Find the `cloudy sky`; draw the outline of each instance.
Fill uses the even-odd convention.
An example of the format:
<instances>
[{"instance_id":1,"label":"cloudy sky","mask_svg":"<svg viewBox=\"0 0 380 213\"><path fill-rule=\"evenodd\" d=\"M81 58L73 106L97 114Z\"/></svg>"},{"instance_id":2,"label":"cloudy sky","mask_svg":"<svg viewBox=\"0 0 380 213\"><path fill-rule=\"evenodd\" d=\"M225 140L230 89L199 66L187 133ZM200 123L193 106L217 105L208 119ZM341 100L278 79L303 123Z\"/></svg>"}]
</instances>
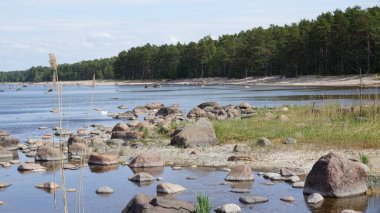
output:
<instances>
[{"instance_id":1,"label":"cloudy sky","mask_svg":"<svg viewBox=\"0 0 380 213\"><path fill-rule=\"evenodd\" d=\"M40 65L48 66L48 52L55 52L59 63L70 63L85 60L115 56L121 51L147 43L157 44L196 41L206 35L210 35L216 38L222 34L233 33L259 26L265 27L271 24L283 25L298 21L303 18L312 19L322 12L344 9L351 6L358 5L364 8L379 5L379 0L342 0L336 1L324 0L212 0L1 0L0 5L0 71L21 70Z\"/></svg>"}]
</instances>

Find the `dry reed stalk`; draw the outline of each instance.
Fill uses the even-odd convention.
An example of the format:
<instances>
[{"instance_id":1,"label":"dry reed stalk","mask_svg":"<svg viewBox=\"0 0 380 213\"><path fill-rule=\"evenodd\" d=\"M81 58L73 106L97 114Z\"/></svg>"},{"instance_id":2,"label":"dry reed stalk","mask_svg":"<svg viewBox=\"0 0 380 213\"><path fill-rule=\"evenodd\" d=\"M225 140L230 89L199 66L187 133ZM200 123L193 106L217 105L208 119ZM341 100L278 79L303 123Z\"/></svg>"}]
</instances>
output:
<instances>
[{"instance_id":1,"label":"dry reed stalk","mask_svg":"<svg viewBox=\"0 0 380 213\"><path fill-rule=\"evenodd\" d=\"M59 126L60 132L62 129L62 102L63 104L62 95L62 86L59 81L58 74L58 66L55 54L50 52L49 57L49 62L53 71L53 87L57 87L57 95L59 119ZM64 213L68 213L67 199L65 187L64 163L63 152L63 145L61 135L60 133L59 139L60 149L62 153L61 158L61 169L60 167L61 173L62 189L63 197Z\"/></svg>"}]
</instances>

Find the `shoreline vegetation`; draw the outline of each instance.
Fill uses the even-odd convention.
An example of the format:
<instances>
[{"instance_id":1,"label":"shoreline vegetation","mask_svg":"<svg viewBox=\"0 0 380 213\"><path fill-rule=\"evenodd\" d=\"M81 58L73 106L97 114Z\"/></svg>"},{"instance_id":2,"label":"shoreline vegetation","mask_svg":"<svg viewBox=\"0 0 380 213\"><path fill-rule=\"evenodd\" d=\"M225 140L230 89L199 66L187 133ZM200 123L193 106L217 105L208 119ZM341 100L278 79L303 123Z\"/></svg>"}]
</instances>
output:
<instances>
[{"instance_id":1,"label":"shoreline vegetation","mask_svg":"<svg viewBox=\"0 0 380 213\"><path fill-rule=\"evenodd\" d=\"M368 87L380 87L380 76L376 74L370 74L368 75L361 75L325 76L317 76L313 75L307 76L302 76L295 78L288 78L279 76L259 77L249 77L241 79L225 78L221 77L209 78L198 78L171 80L96 80L96 86L127 85L133 86L140 85L151 87L155 85L161 86L162 85L178 85L201 86L215 85L232 86L268 86L291 87L361 87L359 86ZM61 81L62 85L79 86L93 86L93 80L81 80L79 81ZM29 84L46 86L51 85L51 82L4 82L1 84L24 85Z\"/></svg>"}]
</instances>

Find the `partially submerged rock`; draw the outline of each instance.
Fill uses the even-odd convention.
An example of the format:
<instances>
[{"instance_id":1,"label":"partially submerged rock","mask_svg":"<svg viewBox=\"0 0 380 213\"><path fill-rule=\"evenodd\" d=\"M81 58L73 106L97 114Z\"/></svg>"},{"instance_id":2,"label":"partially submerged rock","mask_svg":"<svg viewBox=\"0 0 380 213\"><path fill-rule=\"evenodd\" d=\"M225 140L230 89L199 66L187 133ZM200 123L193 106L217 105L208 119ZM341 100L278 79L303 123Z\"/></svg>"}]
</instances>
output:
<instances>
[{"instance_id":1,"label":"partially submerged rock","mask_svg":"<svg viewBox=\"0 0 380 213\"><path fill-rule=\"evenodd\" d=\"M8 135L9 136L0 136L0 146L1 146L7 150L14 150L18 149L19 143L19 139L16 138Z\"/></svg>"},{"instance_id":2,"label":"partially submerged rock","mask_svg":"<svg viewBox=\"0 0 380 213\"><path fill-rule=\"evenodd\" d=\"M151 175L145 172L140 172L138 173L137 173L127 178L131 181L136 182L150 182L155 180L155 178Z\"/></svg>"},{"instance_id":3,"label":"partially submerged rock","mask_svg":"<svg viewBox=\"0 0 380 213\"><path fill-rule=\"evenodd\" d=\"M157 185L157 193L170 194L181 192L186 190L186 188L182 186L177 184L167 183L161 183Z\"/></svg>"},{"instance_id":4,"label":"partially submerged rock","mask_svg":"<svg viewBox=\"0 0 380 213\"><path fill-rule=\"evenodd\" d=\"M38 188L52 190L59 188L59 185L53 182L46 182L44 183L43 183L36 185L36 188Z\"/></svg>"},{"instance_id":5,"label":"partially submerged rock","mask_svg":"<svg viewBox=\"0 0 380 213\"><path fill-rule=\"evenodd\" d=\"M99 194L112 194L114 191L111 187L107 186L102 186L98 188L97 187L96 193Z\"/></svg>"},{"instance_id":6,"label":"partially submerged rock","mask_svg":"<svg viewBox=\"0 0 380 213\"><path fill-rule=\"evenodd\" d=\"M251 167L250 167L246 165L238 165L234 167L233 167L225 179L227 181L250 181L254 180L254 177L252 173Z\"/></svg>"},{"instance_id":7,"label":"partially submerged rock","mask_svg":"<svg viewBox=\"0 0 380 213\"><path fill-rule=\"evenodd\" d=\"M202 146L209 146L216 145L218 142L212 124L209 120L205 118L202 118L193 124L189 126L184 128L181 132L174 136L171 140L171 145L184 148Z\"/></svg>"},{"instance_id":8,"label":"partially submerged rock","mask_svg":"<svg viewBox=\"0 0 380 213\"><path fill-rule=\"evenodd\" d=\"M118 157L116 155L108 154L107 154L94 153L89 156L88 164L99 165L109 165L118 164Z\"/></svg>"},{"instance_id":9,"label":"partially submerged rock","mask_svg":"<svg viewBox=\"0 0 380 213\"><path fill-rule=\"evenodd\" d=\"M241 196L239 199L240 202L246 204L251 204L264 203L269 201L269 199L265 197L261 196Z\"/></svg>"},{"instance_id":10,"label":"partially submerged rock","mask_svg":"<svg viewBox=\"0 0 380 213\"><path fill-rule=\"evenodd\" d=\"M137 194L131 199L127 205L123 210L122 213L161 213L159 212L165 213L174 212L191 213L195 213L194 207L191 203L174 199L171 196L170 198L166 197L160 197L154 198L150 196L142 194Z\"/></svg>"},{"instance_id":11,"label":"partially submerged rock","mask_svg":"<svg viewBox=\"0 0 380 213\"><path fill-rule=\"evenodd\" d=\"M40 164L30 163L24 163L26 164L22 164L18 166L18 170L21 171L30 171L41 170L41 169L45 170L45 167L41 166Z\"/></svg>"},{"instance_id":12,"label":"partially submerged rock","mask_svg":"<svg viewBox=\"0 0 380 213\"><path fill-rule=\"evenodd\" d=\"M219 207L215 209L215 212L220 213L239 213L241 212L241 208L238 205L234 204L226 204L224 205Z\"/></svg>"},{"instance_id":13,"label":"partially submerged rock","mask_svg":"<svg viewBox=\"0 0 380 213\"><path fill-rule=\"evenodd\" d=\"M368 188L367 183L368 179L368 175L364 168L358 162L354 162L344 157L338 155L334 153L330 153L326 155L321 157L314 165L312 169L308 175L305 181L304 193L308 194L317 193L327 197L337 197L339 198L355 196L362 194L366 192Z\"/></svg>"},{"instance_id":14,"label":"partially submerged rock","mask_svg":"<svg viewBox=\"0 0 380 213\"><path fill-rule=\"evenodd\" d=\"M65 159L66 157L60 149L50 146L46 145L38 148L35 156L35 160L38 161L55 161Z\"/></svg>"},{"instance_id":15,"label":"partially submerged rock","mask_svg":"<svg viewBox=\"0 0 380 213\"><path fill-rule=\"evenodd\" d=\"M137 156L130 162L129 166L132 168L138 168L157 167L162 167L164 166L164 162L161 156L155 153L149 152L143 152Z\"/></svg>"}]
</instances>

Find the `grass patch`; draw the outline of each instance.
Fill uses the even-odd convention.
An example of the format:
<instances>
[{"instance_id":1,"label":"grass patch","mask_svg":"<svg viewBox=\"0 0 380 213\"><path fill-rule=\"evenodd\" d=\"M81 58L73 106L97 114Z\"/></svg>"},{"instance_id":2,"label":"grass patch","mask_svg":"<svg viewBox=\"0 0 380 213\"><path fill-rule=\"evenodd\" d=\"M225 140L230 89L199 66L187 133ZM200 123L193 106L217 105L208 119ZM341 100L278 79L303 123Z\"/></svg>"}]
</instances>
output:
<instances>
[{"instance_id":1,"label":"grass patch","mask_svg":"<svg viewBox=\"0 0 380 213\"><path fill-rule=\"evenodd\" d=\"M368 167L369 165L369 156L365 154L360 153L359 156L360 160L362 163L367 165Z\"/></svg>"},{"instance_id":2,"label":"grass patch","mask_svg":"<svg viewBox=\"0 0 380 213\"><path fill-rule=\"evenodd\" d=\"M207 195L197 194L197 202L195 206L196 212L197 213L209 213L211 209L211 204Z\"/></svg>"},{"instance_id":3,"label":"grass patch","mask_svg":"<svg viewBox=\"0 0 380 213\"><path fill-rule=\"evenodd\" d=\"M374 105L370 106L350 108L345 108L340 106L332 105L318 109L314 109L309 106L297 106L289 107L289 112L281 112L275 109L259 108L254 116L248 119L236 120L214 121L213 123L218 140L222 143L254 143L259 137L266 137L275 142L281 142L290 136L298 140L296 141L306 144L331 145L336 147L349 148L380 148L380 123L379 114L380 108ZM281 115L285 115L290 119L287 121L283 121L277 117Z\"/></svg>"}]
</instances>

